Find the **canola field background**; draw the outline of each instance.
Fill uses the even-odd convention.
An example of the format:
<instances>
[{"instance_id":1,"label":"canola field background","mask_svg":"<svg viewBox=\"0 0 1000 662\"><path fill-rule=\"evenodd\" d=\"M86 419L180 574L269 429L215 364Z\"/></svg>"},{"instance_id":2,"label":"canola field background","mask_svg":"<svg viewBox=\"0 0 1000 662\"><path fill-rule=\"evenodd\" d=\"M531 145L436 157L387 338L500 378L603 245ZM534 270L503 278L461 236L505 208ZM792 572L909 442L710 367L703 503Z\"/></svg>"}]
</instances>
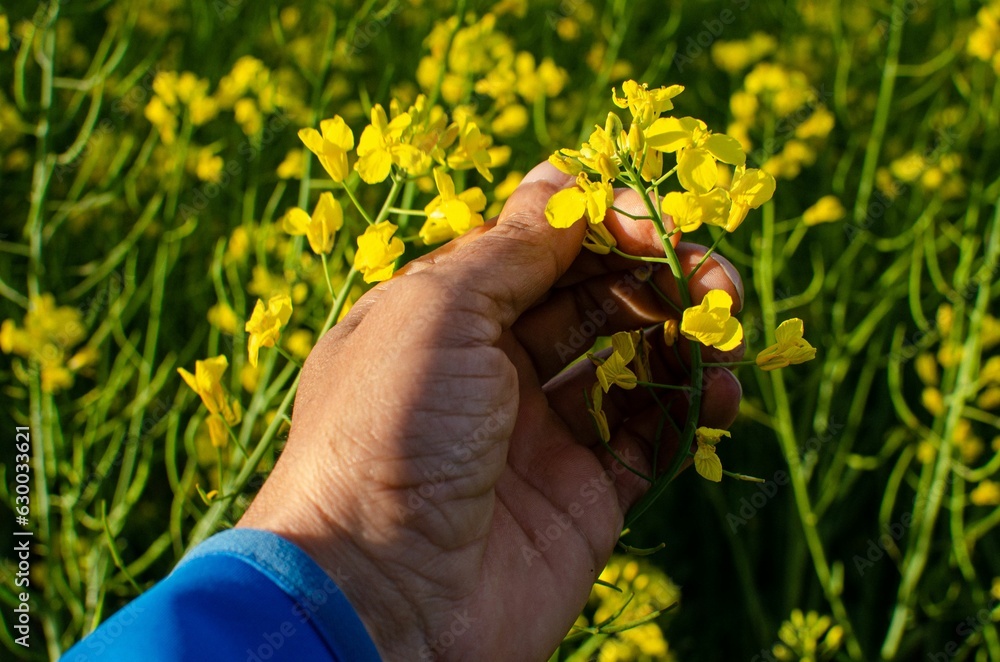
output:
<instances>
[{"instance_id":1,"label":"canola field background","mask_svg":"<svg viewBox=\"0 0 1000 662\"><path fill-rule=\"evenodd\" d=\"M553 660L1000 660L1000 319L1000 2L909 0L671 0L327 1L300 4L267 0L50 0L3 3L0 12L0 376L3 430L0 531L33 530L31 649L17 645L18 560L5 542L0 588L4 657L53 659L169 571L187 549L237 520L281 452L300 365L319 336L376 280L457 231L422 227L419 215L442 188L428 172L401 182L366 183L351 169L343 187L297 136L337 114L360 137L378 103L391 118L413 106L447 114L456 134L448 159L454 187L477 214L495 216L525 171L560 148L578 148L613 107L611 90L629 81L686 87L672 114L697 117L741 142L750 163L775 177L777 192L731 236L706 226L690 238L712 244L742 270L747 292L742 319L751 358L780 319L800 317L818 358L777 372L739 368L745 394L740 417L718 452L725 468L765 480L709 482L688 470L629 534L629 546L661 549L646 557L621 550L605 571L591 601ZM400 227L362 279L352 267L366 220L360 210ZM20 525L15 473L30 465L30 517ZM15 458L14 427L31 429L30 461ZM327 191L332 202L320 232L309 215Z\"/></svg>"}]
</instances>

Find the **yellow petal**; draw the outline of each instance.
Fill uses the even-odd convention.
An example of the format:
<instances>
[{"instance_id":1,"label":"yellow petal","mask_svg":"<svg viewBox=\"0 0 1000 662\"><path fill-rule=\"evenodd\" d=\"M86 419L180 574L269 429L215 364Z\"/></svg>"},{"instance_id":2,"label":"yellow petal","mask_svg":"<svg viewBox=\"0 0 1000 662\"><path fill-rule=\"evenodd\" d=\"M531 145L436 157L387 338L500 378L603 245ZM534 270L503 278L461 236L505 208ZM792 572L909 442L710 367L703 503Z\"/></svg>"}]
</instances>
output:
<instances>
[{"instance_id":1,"label":"yellow petal","mask_svg":"<svg viewBox=\"0 0 1000 662\"><path fill-rule=\"evenodd\" d=\"M739 346L743 339L744 333L741 323L736 318L730 317L725 323L722 338L713 346L722 351L729 351Z\"/></svg>"},{"instance_id":2,"label":"yellow petal","mask_svg":"<svg viewBox=\"0 0 1000 662\"><path fill-rule=\"evenodd\" d=\"M651 124L645 132L645 138L647 143L651 148L670 153L683 148L691 144L692 136L692 130L679 119L674 117L658 118Z\"/></svg>"},{"instance_id":3,"label":"yellow petal","mask_svg":"<svg viewBox=\"0 0 1000 662\"><path fill-rule=\"evenodd\" d=\"M694 462L697 473L708 480L715 482L720 482L722 478L722 466L713 446L699 443L695 455Z\"/></svg>"},{"instance_id":4,"label":"yellow petal","mask_svg":"<svg viewBox=\"0 0 1000 662\"><path fill-rule=\"evenodd\" d=\"M392 163L389 151L378 149L367 153L361 157L355 165L355 168L366 183L373 184L384 181L388 176L390 172Z\"/></svg>"},{"instance_id":5,"label":"yellow petal","mask_svg":"<svg viewBox=\"0 0 1000 662\"><path fill-rule=\"evenodd\" d=\"M746 156L739 141L725 134L713 134L704 141L703 146L718 160L731 165L743 165L746 160Z\"/></svg>"},{"instance_id":6,"label":"yellow petal","mask_svg":"<svg viewBox=\"0 0 1000 662\"><path fill-rule=\"evenodd\" d=\"M545 216L551 226L557 228L569 228L582 218L587 208L587 202L585 194L576 186L556 192L549 200L545 208Z\"/></svg>"},{"instance_id":7,"label":"yellow petal","mask_svg":"<svg viewBox=\"0 0 1000 662\"><path fill-rule=\"evenodd\" d=\"M317 155L322 155L325 151L323 139L319 132L312 128L303 128L298 132L298 136L305 146L312 152Z\"/></svg>"},{"instance_id":8,"label":"yellow petal","mask_svg":"<svg viewBox=\"0 0 1000 662\"><path fill-rule=\"evenodd\" d=\"M352 131L347 125L343 118L336 114L333 118L321 121L320 126L322 133L322 138L336 146L339 149L345 152L354 148L354 136Z\"/></svg>"},{"instance_id":9,"label":"yellow petal","mask_svg":"<svg viewBox=\"0 0 1000 662\"><path fill-rule=\"evenodd\" d=\"M442 168L435 168L433 172L433 177L437 188L443 200L447 200L456 197L454 183L452 177L446 173Z\"/></svg>"},{"instance_id":10,"label":"yellow petal","mask_svg":"<svg viewBox=\"0 0 1000 662\"><path fill-rule=\"evenodd\" d=\"M661 210L672 218L674 226L682 232L689 233L698 229L702 225L701 216L690 195L681 192L673 191L668 193L661 201Z\"/></svg>"},{"instance_id":11,"label":"yellow petal","mask_svg":"<svg viewBox=\"0 0 1000 662\"><path fill-rule=\"evenodd\" d=\"M627 364L635 357L636 349L633 336L628 332L619 332L612 335L611 340L613 351L621 356L622 360Z\"/></svg>"},{"instance_id":12,"label":"yellow petal","mask_svg":"<svg viewBox=\"0 0 1000 662\"><path fill-rule=\"evenodd\" d=\"M680 153L678 160L678 180L683 188L691 192L703 194L707 193L716 185L718 178L718 169L716 161L707 150L700 148L689 148Z\"/></svg>"},{"instance_id":13,"label":"yellow petal","mask_svg":"<svg viewBox=\"0 0 1000 662\"><path fill-rule=\"evenodd\" d=\"M307 212L299 208L295 207L288 211L282 219L282 229L287 233L294 236L306 235L309 230L310 222L310 218Z\"/></svg>"},{"instance_id":14,"label":"yellow petal","mask_svg":"<svg viewBox=\"0 0 1000 662\"><path fill-rule=\"evenodd\" d=\"M802 320L798 318L792 318L781 323L777 328L775 332L776 341L780 344L790 344L802 339L804 334L804 326Z\"/></svg>"}]
</instances>

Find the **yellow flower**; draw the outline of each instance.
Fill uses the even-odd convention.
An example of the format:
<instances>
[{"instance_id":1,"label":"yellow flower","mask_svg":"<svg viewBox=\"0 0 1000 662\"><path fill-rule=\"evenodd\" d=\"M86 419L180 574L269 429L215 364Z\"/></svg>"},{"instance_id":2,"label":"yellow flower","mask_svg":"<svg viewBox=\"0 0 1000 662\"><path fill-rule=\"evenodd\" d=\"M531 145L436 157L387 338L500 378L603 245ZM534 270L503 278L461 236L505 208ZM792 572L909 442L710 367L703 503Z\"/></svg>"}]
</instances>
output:
<instances>
[{"instance_id":1,"label":"yellow flower","mask_svg":"<svg viewBox=\"0 0 1000 662\"><path fill-rule=\"evenodd\" d=\"M591 391L591 406L588 410L594 421L602 440L606 443L610 441L610 433L609 426L606 415L602 410L603 398L603 392L601 383L595 383Z\"/></svg>"},{"instance_id":2,"label":"yellow flower","mask_svg":"<svg viewBox=\"0 0 1000 662\"><path fill-rule=\"evenodd\" d=\"M714 289L708 292L700 305L689 308L684 311L679 330L684 337L724 351L732 350L739 346L743 338L743 329L739 321L731 316L732 298L725 290Z\"/></svg>"},{"instance_id":3,"label":"yellow flower","mask_svg":"<svg viewBox=\"0 0 1000 662\"><path fill-rule=\"evenodd\" d=\"M376 103L371 112L371 123L364 130L359 141L357 150L359 158L355 168L366 183L372 184L384 181L389 175L395 156L398 161L398 147L404 130L411 124L411 116L407 113L400 114L389 121L382 106Z\"/></svg>"},{"instance_id":4,"label":"yellow flower","mask_svg":"<svg viewBox=\"0 0 1000 662\"><path fill-rule=\"evenodd\" d=\"M235 334L238 321L236 314L228 304L222 303L218 303L210 308L207 314L207 318L210 323L224 333L231 335Z\"/></svg>"},{"instance_id":5,"label":"yellow flower","mask_svg":"<svg viewBox=\"0 0 1000 662\"><path fill-rule=\"evenodd\" d=\"M217 182L221 181L225 163L221 157L213 153L210 148L206 147L199 150L195 168L198 179L208 182Z\"/></svg>"},{"instance_id":6,"label":"yellow flower","mask_svg":"<svg viewBox=\"0 0 1000 662\"><path fill-rule=\"evenodd\" d=\"M679 333L679 323L675 320L672 319L665 321L663 326L664 340L666 346L671 347L676 343Z\"/></svg>"},{"instance_id":7,"label":"yellow flower","mask_svg":"<svg viewBox=\"0 0 1000 662\"><path fill-rule=\"evenodd\" d=\"M641 128L646 128L659 114L674 109L672 99L684 91L684 87L680 85L672 85L668 87L662 87L650 90L646 83L640 84L633 80L627 80L622 85L623 97L617 97L617 91L613 89L612 99L615 105L622 109L629 108L634 120Z\"/></svg>"},{"instance_id":8,"label":"yellow flower","mask_svg":"<svg viewBox=\"0 0 1000 662\"><path fill-rule=\"evenodd\" d=\"M576 186L564 189L553 195L546 204L545 214L549 224L556 228L569 228L585 215L591 225L603 223L606 211L614 203L614 192L610 182L604 183L591 182L585 173L580 173L577 177Z\"/></svg>"},{"instance_id":9,"label":"yellow flower","mask_svg":"<svg viewBox=\"0 0 1000 662\"><path fill-rule=\"evenodd\" d=\"M722 478L723 472L721 462L716 453L715 447L711 444L705 443L698 441L694 459L694 463L697 473L708 480L715 482L720 482Z\"/></svg>"},{"instance_id":10,"label":"yellow flower","mask_svg":"<svg viewBox=\"0 0 1000 662\"><path fill-rule=\"evenodd\" d=\"M282 179L291 179L300 177L304 161L304 155L302 149L293 149L288 152L276 171L277 176Z\"/></svg>"},{"instance_id":11,"label":"yellow flower","mask_svg":"<svg viewBox=\"0 0 1000 662\"><path fill-rule=\"evenodd\" d=\"M493 183L493 177L489 169L490 165L496 165L490 151L492 141L482 134L478 126L472 120L467 120L460 130L459 137L459 145L453 153L447 160L449 166L455 169L465 169L474 168L489 182Z\"/></svg>"},{"instance_id":12,"label":"yellow flower","mask_svg":"<svg viewBox=\"0 0 1000 662\"><path fill-rule=\"evenodd\" d=\"M245 325L245 330L249 333L248 346L248 352L251 365L257 367L259 350L263 347L274 347L280 336L280 328L287 324L292 312L292 302L290 296L281 294L271 297L266 306L262 300L258 299L251 317Z\"/></svg>"},{"instance_id":13,"label":"yellow flower","mask_svg":"<svg viewBox=\"0 0 1000 662\"><path fill-rule=\"evenodd\" d=\"M0 51L7 51L10 47L9 20L6 13L0 13Z\"/></svg>"},{"instance_id":14,"label":"yellow flower","mask_svg":"<svg viewBox=\"0 0 1000 662\"><path fill-rule=\"evenodd\" d=\"M697 428L695 432L696 438L698 442L713 446L719 443L723 437L727 438L731 438L731 433L726 430L711 428L702 426Z\"/></svg>"},{"instance_id":15,"label":"yellow flower","mask_svg":"<svg viewBox=\"0 0 1000 662\"><path fill-rule=\"evenodd\" d=\"M320 123L321 133L312 128L304 128L298 132L299 138L308 149L316 155L320 163L334 181L339 183L344 181L348 175L348 165L347 152L354 147L354 134L341 117L337 115Z\"/></svg>"},{"instance_id":16,"label":"yellow flower","mask_svg":"<svg viewBox=\"0 0 1000 662\"><path fill-rule=\"evenodd\" d=\"M305 329L298 329L288 335L285 345L290 353L295 357L303 360L307 358L313 347L313 333Z\"/></svg>"},{"instance_id":17,"label":"yellow flower","mask_svg":"<svg viewBox=\"0 0 1000 662\"><path fill-rule=\"evenodd\" d=\"M583 143L580 150L565 149L559 150L550 156L549 161L562 172L576 177L584 167L592 169L601 175L602 181L606 183L617 178L619 174L620 158L618 154L618 143L621 142L622 149L628 149L641 157L641 145L633 145L625 139L620 118L613 113L609 113L604 128L596 125L587 142ZM643 166L643 176L656 172L655 159L648 157ZM637 137L641 135L633 124L633 132ZM662 167L662 158L658 164Z\"/></svg>"},{"instance_id":18,"label":"yellow flower","mask_svg":"<svg viewBox=\"0 0 1000 662\"><path fill-rule=\"evenodd\" d=\"M24 317L24 327L20 329L12 319L5 320L0 327L0 349L5 353L12 353L35 361L39 364L42 390L47 393L55 393L72 385L74 373L97 361L98 355L96 348L85 347L67 360L67 352L83 340L86 332L80 310L67 306L56 307L55 298L50 294L32 297L29 303L29 310Z\"/></svg>"},{"instance_id":19,"label":"yellow flower","mask_svg":"<svg viewBox=\"0 0 1000 662\"><path fill-rule=\"evenodd\" d=\"M732 204L725 228L727 232L734 232L742 223L751 208L756 209L772 198L776 185L772 175L757 169L747 169L743 166L738 166L735 170L729 193Z\"/></svg>"},{"instance_id":20,"label":"yellow flower","mask_svg":"<svg viewBox=\"0 0 1000 662\"><path fill-rule=\"evenodd\" d=\"M215 414L211 414L206 420L209 436L212 446L216 448L223 448L227 445L229 438L229 430L222 416Z\"/></svg>"},{"instance_id":21,"label":"yellow flower","mask_svg":"<svg viewBox=\"0 0 1000 662\"><path fill-rule=\"evenodd\" d=\"M715 134L708 130L703 121L689 117L682 118L668 117L657 119L645 132L647 146L666 153L677 153L677 175L681 186L694 193L707 193L716 186L718 179L718 160L731 165L741 166L745 163L746 157L739 142L734 138L724 134Z\"/></svg>"},{"instance_id":22,"label":"yellow flower","mask_svg":"<svg viewBox=\"0 0 1000 662\"><path fill-rule=\"evenodd\" d=\"M613 350L612 354L597 367L596 374L598 381L604 392L608 392L613 384L630 391L637 386L637 378L634 372L628 368L628 364L632 361L636 354L636 350L632 334L625 332L620 332L613 335L611 339Z\"/></svg>"},{"instance_id":23,"label":"yellow flower","mask_svg":"<svg viewBox=\"0 0 1000 662\"><path fill-rule=\"evenodd\" d=\"M491 129L494 135L501 137L508 137L513 136L521 132L528 124L530 120L529 114L526 108L520 104L513 104L504 108L491 123Z\"/></svg>"},{"instance_id":24,"label":"yellow flower","mask_svg":"<svg viewBox=\"0 0 1000 662\"><path fill-rule=\"evenodd\" d=\"M828 195L823 197L805 211L803 215L803 221L806 226L812 226L824 223L834 222L843 219L846 215L846 211L838 198L832 195Z\"/></svg>"},{"instance_id":25,"label":"yellow flower","mask_svg":"<svg viewBox=\"0 0 1000 662\"><path fill-rule=\"evenodd\" d=\"M228 366L228 361L224 354L213 358L196 361L196 369L194 375L182 368L178 368L178 372L190 388L197 393L210 413L221 415L231 426L239 423L242 417L241 411L238 401L231 399L225 392L221 383L222 376Z\"/></svg>"},{"instance_id":26,"label":"yellow flower","mask_svg":"<svg viewBox=\"0 0 1000 662\"><path fill-rule=\"evenodd\" d=\"M403 242L398 238L393 237L397 227L388 221L383 221L375 225L369 226L363 235L358 238L358 248L354 261L354 267L363 273L365 283L370 283L382 281L388 279L393 273L395 260L403 254L404 250Z\"/></svg>"},{"instance_id":27,"label":"yellow flower","mask_svg":"<svg viewBox=\"0 0 1000 662\"><path fill-rule=\"evenodd\" d=\"M756 358L756 363L762 370L769 371L808 361L816 357L816 349L803 338L804 327L802 319L794 318L782 322L775 331L776 344L761 351Z\"/></svg>"},{"instance_id":28,"label":"yellow flower","mask_svg":"<svg viewBox=\"0 0 1000 662\"><path fill-rule=\"evenodd\" d=\"M441 169L435 168L433 174L439 193L425 208L427 220L420 231L420 238L427 244L438 243L461 235L473 228L482 225L484 221L481 212L486 208L486 196L478 186L456 195L453 179Z\"/></svg>"},{"instance_id":29,"label":"yellow flower","mask_svg":"<svg viewBox=\"0 0 1000 662\"><path fill-rule=\"evenodd\" d=\"M160 96L154 96L144 109L144 116L157 128L161 141L166 145L172 145L176 139L176 135L177 119L175 114L168 106Z\"/></svg>"},{"instance_id":30,"label":"yellow flower","mask_svg":"<svg viewBox=\"0 0 1000 662\"><path fill-rule=\"evenodd\" d=\"M675 225L681 232L688 233L698 229L704 223L721 227L725 227L728 219L731 205L729 194L723 189L714 189L708 193L702 194L687 192L670 192L661 200L661 208L663 212L671 216Z\"/></svg>"},{"instance_id":31,"label":"yellow flower","mask_svg":"<svg viewBox=\"0 0 1000 662\"><path fill-rule=\"evenodd\" d=\"M988 410L1000 408L1000 387L989 387L981 392L977 398L976 403L980 409Z\"/></svg>"},{"instance_id":32,"label":"yellow flower","mask_svg":"<svg viewBox=\"0 0 1000 662\"><path fill-rule=\"evenodd\" d=\"M821 105L814 111L811 116L795 128L795 136L800 139L804 140L811 139L823 139L827 137L834 127L835 123L835 117L831 111Z\"/></svg>"},{"instance_id":33,"label":"yellow flower","mask_svg":"<svg viewBox=\"0 0 1000 662\"><path fill-rule=\"evenodd\" d=\"M282 223L283 230L293 236L306 236L313 251L317 254L328 254L334 247L334 234L343 226L343 213L340 203L334 198L330 192L325 192L320 197L311 217L301 208L292 208L284 217Z\"/></svg>"},{"instance_id":34,"label":"yellow flower","mask_svg":"<svg viewBox=\"0 0 1000 662\"><path fill-rule=\"evenodd\" d=\"M945 407L942 393L936 388L928 387L922 390L921 401L923 405L931 414L936 416L942 414Z\"/></svg>"}]
</instances>

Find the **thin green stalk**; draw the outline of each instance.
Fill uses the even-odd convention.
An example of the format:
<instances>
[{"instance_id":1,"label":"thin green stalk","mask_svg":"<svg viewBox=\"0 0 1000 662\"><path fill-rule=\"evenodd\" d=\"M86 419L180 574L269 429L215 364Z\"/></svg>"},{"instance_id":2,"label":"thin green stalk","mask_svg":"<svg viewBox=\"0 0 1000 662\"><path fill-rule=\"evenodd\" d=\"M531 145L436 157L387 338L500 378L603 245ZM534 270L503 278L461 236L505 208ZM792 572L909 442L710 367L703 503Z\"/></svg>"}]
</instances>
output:
<instances>
[{"instance_id":1,"label":"thin green stalk","mask_svg":"<svg viewBox=\"0 0 1000 662\"><path fill-rule=\"evenodd\" d=\"M817 518L812 506L793 427L791 408L782 373L778 370L771 372L771 384L775 405L774 412L775 430L789 469L796 509L819 582L836 619L843 628L847 649L852 659L859 660L864 659L864 655L839 592L834 590L831 570L821 538L817 529ZM773 344L776 319L774 295L774 227L775 223L773 203L767 203L763 211L763 224L755 268L756 290L760 299L767 344Z\"/></svg>"}]
</instances>

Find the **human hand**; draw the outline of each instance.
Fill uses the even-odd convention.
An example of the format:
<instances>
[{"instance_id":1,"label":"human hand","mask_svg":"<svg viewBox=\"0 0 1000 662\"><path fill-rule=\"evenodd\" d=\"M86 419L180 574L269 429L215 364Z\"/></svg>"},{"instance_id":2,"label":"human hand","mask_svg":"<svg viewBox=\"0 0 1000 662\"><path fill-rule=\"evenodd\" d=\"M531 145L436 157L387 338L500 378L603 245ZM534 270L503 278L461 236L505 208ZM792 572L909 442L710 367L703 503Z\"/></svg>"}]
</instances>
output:
<instances>
[{"instance_id":1,"label":"human hand","mask_svg":"<svg viewBox=\"0 0 1000 662\"><path fill-rule=\"evenodd\" d=\"M649 486L604 449L587 412L584 394L596 382L594 365L585 359L563 370L600 335L649 326L679 315L661 300L649 282L678 302L677 285L666 266L650 274L645 263L581 251L585 222L564 230L551 228L543 215L548 197L573 181L546 163L530 171L496 220L415 261L361 298L343 321L322 338L307 360L296 399L290 437L278 463L239 526L271 530L301 546L335 579L359 614L384 659L545 659L555 649L580 611L620 536L625 514ZM662 429L657 466L668 465L679 441L647 388L613 389L604 399L614 453L641 473L650 474L657 434ZM734 420L741 394L739 383L727 369L707 369L699 425L725 429ZM605 223L624 252L636 255L663 255L653 225L608 212ZM732 265L713 254L689 283L695 304L709 289L725 289L740 308L743 288ZM684 383L686 369L658 333L651 333L653 374L660 383ZM681 242L676 249L686 270L693 270L707 249ZM627 212L644 213L638 193L617 191L616 205ZM664 404L678 421L686 419L684 396ZM708 348L709 361L724 355ZM739 359L742 347L723 357Z\"/></svg>"}]
</instances>

